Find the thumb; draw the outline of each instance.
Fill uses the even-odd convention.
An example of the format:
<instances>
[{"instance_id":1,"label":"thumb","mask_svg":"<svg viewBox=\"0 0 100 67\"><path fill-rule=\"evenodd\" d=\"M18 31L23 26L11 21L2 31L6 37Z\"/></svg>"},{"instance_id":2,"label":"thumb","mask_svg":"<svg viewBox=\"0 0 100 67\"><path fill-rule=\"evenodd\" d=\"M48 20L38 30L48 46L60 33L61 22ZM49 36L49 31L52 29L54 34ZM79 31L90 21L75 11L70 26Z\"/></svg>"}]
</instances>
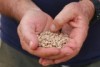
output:
<instances>
[{"instance_id":1,"label":"thumb","mask_svg":"<svg viewBox=\"0 0 100 67\"><path fill-rule=\"evenodd\" d=\"M34 30L35 30L34 27L34 25L32 29L29 28L28 30L28 27L26 27L27 29L25 29L25 32L23 29L24 33L25 39L27 43L28 43L30 48L32 49L36 49L38 46L38 37ZM27 30L27 33L26 31Z\"/></svg>"},{"instance_id":2,"label":"thumb","mask_svg":"<svg viewBox=\"0 0 100 67\"><path fill-rule=\"evenodd\" d=\"M65 6L61 12L57 15L53 21L53 22L50 27L50 30L54 32L56 32L60 30L64 24L72 20L75 16L75 11L73 11L71 6L70 5L66 5L68 6Z\"/></svg>"},{"instance_id":3,"label":"thumb","mask_svg":"<svg viewBox=\"0 0 100 67\"><path fill-rule=\"evenodd\" d=\"M37 49L38 45L38 41L37 36L33 34L34 35L32 39L31 37L31 40L29 42L29 47L34 50L35 49Z\"/></svg>"},{"instance_id":4,"label":"thumb","mask_svg":"<svg viewBox=\"0 0 100 67\"><path fill-rule=\"evenodd\" d=\"M17 29L18 34L21 42L25 42L26 43L28 47L26 48L36 49L38 46L38 41L37 34L35 32L35 27L36 26L32 25L32 28L30 24L28 24L24 23L28 21L24 21L22 20L19 25ZM25 44L22 44L20 45L25 46ZM27 32L26 33L26 31L27 31Z\"/></svg>"}]
</instances>

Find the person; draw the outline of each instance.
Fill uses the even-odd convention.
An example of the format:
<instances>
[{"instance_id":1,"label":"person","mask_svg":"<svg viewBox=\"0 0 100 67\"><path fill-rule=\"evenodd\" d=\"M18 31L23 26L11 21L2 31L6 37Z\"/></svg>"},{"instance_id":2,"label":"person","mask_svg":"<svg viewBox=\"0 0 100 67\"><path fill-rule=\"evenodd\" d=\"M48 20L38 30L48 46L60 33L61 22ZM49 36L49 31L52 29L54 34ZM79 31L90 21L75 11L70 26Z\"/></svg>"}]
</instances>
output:
<instances>
[{"instance_id":1,"label":"person","mask_svg":"<svg viewBox=\"0 0 100 67\"><path fill-rule=\"evenodd\" d=\"M93 5L92 1L88 0L81 0L83 1L75 0L48 0L44 1L38 0L9 0L11 1L5 0L0 0L0 11L2 15L1 20L1 38L2 40L0 50L0 66L3 67L42 67L41 65L45 66L50 65L55 65L49 67L59 67L62 65L68 65L72 67L98 67L100 64L100 54L99 50L100 50L99 36L96 36L100 33L99 26L100 28L100 23L96 23L92 26L89 27L89 24L94 15L95 9L94 5ZM69 35L70 39L68 43L64 45L64 47L60 49L54 48L46 48L38 47L38 42L37 35L46 30L50 30L53 32L55 32L61 30L61 32ZM99 22L99 19L98 21L95 22ZM39 59L39 64L38 62ZM89 29L89 33L88 31ZM88 33L88 37L87 35Z\"/></svg>"}]
</instances>

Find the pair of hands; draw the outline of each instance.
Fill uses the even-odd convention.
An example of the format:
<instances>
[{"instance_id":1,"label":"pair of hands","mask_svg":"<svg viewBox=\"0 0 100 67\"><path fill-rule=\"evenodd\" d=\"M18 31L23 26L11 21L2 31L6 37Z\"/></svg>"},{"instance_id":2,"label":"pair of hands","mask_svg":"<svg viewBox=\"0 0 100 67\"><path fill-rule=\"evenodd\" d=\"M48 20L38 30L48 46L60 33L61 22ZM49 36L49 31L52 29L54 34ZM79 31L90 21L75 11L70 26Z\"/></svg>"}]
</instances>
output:
<instances>
[{"instance_id":1,"label":"pair of hands","mask_svg":"<svg viewBox=\"0 0 100 67\"><path fill-rule=\"evenodd\" d=\"M67 61L72 58L78 54L87 35L89 22L93 15L93 11L92 13L91 11L89 15L88 12L85 8L82 8L79 3L74 2L72 3L71 3L65 6L61 12L54 18L56 19L52 19L49 15L44 12L40 10L30 10L25 14L21 20L19 25L18 28L18 33L22 47L25 50L31 54L37 56L41 58L39 60L40 64L41 64L45 66L52 64L56 64ZM64 45L64 47L60 49L56 48L48 48L38 47L38 42L37 35L44 31L49 30L51 30L53 32L59 31L61 29L62 32L69 35L70 39L68 43Z\"/></svg>"}]
</instances>

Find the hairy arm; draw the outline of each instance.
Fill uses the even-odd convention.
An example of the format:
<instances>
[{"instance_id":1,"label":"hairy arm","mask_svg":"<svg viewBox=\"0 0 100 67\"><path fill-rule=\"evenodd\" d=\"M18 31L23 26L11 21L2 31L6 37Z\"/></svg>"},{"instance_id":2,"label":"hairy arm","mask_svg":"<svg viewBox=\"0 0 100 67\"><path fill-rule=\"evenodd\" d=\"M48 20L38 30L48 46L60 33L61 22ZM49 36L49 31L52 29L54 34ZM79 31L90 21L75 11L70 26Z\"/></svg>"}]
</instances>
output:
<instances>
[{"instance_id":1,"label":"hairy arm","mask_svg":"<svg viewBox=\"0 0 100 67\"><path fill-rule=\"evenodd\" d=\"M24 14L28 11L32 9L40 9L30 0L0 0L0 13L14 18L20 21Z\"/></svg>"}]
</instances>

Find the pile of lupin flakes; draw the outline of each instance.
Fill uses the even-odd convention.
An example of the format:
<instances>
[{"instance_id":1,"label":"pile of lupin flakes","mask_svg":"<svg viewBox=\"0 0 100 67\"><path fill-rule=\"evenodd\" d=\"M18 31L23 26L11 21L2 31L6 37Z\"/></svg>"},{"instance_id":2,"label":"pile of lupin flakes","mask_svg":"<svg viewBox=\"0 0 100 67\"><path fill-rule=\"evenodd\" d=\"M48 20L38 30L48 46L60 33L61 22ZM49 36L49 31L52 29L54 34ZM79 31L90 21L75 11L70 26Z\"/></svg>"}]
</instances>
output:
<instances>
[{"instance_id":1,"label":"pile of lupin flakes","mask_svg":"<svg viewBox=\"0 0 100 67\"><path fill-rule=\"evenodd\" d=\"M50 48L51 47L62 48L64 44L66 44L67 43L69 38L67 37L69 36L61 33L54 33L49 31L45 31L43 32L39 35L38 34L39 46L41 47Z\"/></svg>"}]
</instances>

